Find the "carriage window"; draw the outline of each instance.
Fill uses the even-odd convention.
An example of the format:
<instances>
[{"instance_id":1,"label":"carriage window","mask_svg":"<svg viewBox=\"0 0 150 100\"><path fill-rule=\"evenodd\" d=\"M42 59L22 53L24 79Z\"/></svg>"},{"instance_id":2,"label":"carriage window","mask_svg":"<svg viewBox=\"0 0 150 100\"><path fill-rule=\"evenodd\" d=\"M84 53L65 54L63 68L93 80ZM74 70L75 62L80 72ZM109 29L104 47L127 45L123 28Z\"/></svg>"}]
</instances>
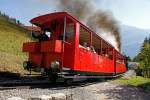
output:
<instances>
[{"instance_id":1,"label":"carriage window","mask_svg":"<svg viewBox=\"0 0 150 100\"><path fill-rule=\"evenodd\" d=\"M116 53L116 62L122 64L124 64L124 59L122 55L118 53Z\"/></svg>"},{"instance_id":2,"label":"carriage window","mask_svg":"<svg viewBox=\"0 0 150 100\"><path fill-rule=\"evenodd\" d=\"M74 39L72 39L74 36L74 31L75 33L74 29L75 31L74 23L70 23L66 24L66 32L65 36L66 34L65 38L66 36L66 41L69 42L70 42Z\"/></svg>"},{"instance_id":3,"label":"carriage window","mask_svg":"<svg viewBox=\"0 0 150 100\"><path fill-rule=\"evenodd\" d=\"M70 23L66 25L66 37L69 38L73 37L74 35L74 24L72 23Z\"/></svg>"},{"instance_id":4,"label":"carriage window","mask_svg":"<svg viewBox=\"0 0 150 100\"><path fill-rule=\"evenodd\" d=\"M99 42L101 42L99 38L95 35L92 35L92 45L94 50L93 51L95 50L96 53L100 55L101 49L101 45L100 47L101 43Z\"/></svg>"},{"instance_id":5,"label":"carriage window","mask_svg":"<svg viewBox=\"0 0 150 100\"><path fill-rule=\"evenodd\" d=\"M112 60L113 58L113 48L104 41L102 41L102 48L101 55L108 58Z\"/></svg>"},{"instance_id":6,"label":"carriage window","mask_svg":"<svg viewBox=\"0 0 150 100\"><path fill-rule=\"evenodd\" d=\"M79 46L84 47L89 47L90 45L90 33L85 29L81 26L80 28L79 41Z\"/></svg>"}]
</instances>

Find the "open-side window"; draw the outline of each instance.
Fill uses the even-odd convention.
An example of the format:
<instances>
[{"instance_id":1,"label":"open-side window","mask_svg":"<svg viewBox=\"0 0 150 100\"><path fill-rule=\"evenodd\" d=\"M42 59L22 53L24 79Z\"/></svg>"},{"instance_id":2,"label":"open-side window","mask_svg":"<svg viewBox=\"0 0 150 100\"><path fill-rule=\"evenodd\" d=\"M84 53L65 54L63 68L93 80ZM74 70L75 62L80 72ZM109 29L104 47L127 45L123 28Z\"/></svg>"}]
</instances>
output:
<instances>
[{"instance_id":1,"label":"open-side window","mask_svg":"<svg viewBox=\"0 0 150 100\"><path fill-rule=\"evenodd\" d=\"M124 58L121 54L117 52L116 55L116 62L122 64L124 64Z\"/></svg>"},{"instance_id":2,"label":"open-side window","mask_svg":"<svg viewBox=\"0 0 150 100\"><path fill-rule=\"evenodd\" d=\"M80 28L79 39L79 46L82 47L89 48L90 46L90 34L86 29L81 26Z\"/></svg>"},{"instance_id":3,"label":"open-side window","mask_svg":"<svg viewBox=\"0 0 150 100\"><path fill-rule=\"evenodd\" d=\"M75 24L72 19L65 17L64 17L63 21L64 19L64 21L62 25L60 27L62 31L61 30L61 35L59 37L60 40L63 40L67 42L68 43L73 43L74 42L75 34Z\"/></svg>"},{"instance_id":4,"label":"open-side window","mask_svg":"<svg viewBox=\"0 0 150 100\"><path fill-rule=\"evenodd\" d=\"M102 48L101 55L108 58L112 60L113 58L113 48L104 41L102 41Z\"/></svg>"},{"instance_id":5,"label":"open-side window","mask_svg":"<svg viewBox=\"0 0 150 100\"><path fill-rule=\"evenodd\" d=\"M96 54L100 55L101 49L101 40L98 38L99 37L93 34L92 37L92 47L90 48L94 49L91 51L98 53Z\"/></svg>"},{"instance_id":6,"label":"open-side window","mask_svg":"<svg viewBox=\"0 0 150 100\"><path fill-rule=\"evenodd\" d=\"M74 38L75 30L75 26L73 22L70 23L67 23L66 26L66 30L64 31L66 31L65 35L66 39L65 37L66 40L64 41L71 42L75 39L72 38Z\"/></svg>"}]
</instances>

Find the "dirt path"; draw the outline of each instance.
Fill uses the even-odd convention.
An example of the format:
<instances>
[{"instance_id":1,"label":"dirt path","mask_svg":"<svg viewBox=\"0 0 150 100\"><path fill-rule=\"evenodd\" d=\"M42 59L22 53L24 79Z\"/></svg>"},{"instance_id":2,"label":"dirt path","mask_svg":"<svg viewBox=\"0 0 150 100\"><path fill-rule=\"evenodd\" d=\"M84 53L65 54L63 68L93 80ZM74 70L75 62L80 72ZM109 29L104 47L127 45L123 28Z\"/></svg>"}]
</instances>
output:
<instances>
[{"instance_id":1,"label":"dirt path","mask_svg":"<svg viewBox=\"0 0 150 100\"><path fill-rule=\"evenodd\" d=\"M110 82L105 82L101 83L95 84L88 86L84 88L88 90L88 91L93 93L94 100L150 100L150 94L147 93L142 89L134 87L125 86Z\"/></svg>"},{"instance_id":2,"label":"dirt path","mask_svg":"<svg viewBox=\"0 0 150 100\"><path fill-rule=\"evenodd\" d=\"M6 100L11 97L20 97L26 100L31 97L34 97L42 95L48 95L52 94L57 93L73 94L73 100L150 100L150 94L147 93L143 90L139 88L126 86L117 84L112 82L101 82L97 83L93 83L87 84L80 86L76 86L71 88L67 87L48 87L44 88L38 87L23 89L14 89L0 90L0 100Z\"/></svg>"}]
</instances>

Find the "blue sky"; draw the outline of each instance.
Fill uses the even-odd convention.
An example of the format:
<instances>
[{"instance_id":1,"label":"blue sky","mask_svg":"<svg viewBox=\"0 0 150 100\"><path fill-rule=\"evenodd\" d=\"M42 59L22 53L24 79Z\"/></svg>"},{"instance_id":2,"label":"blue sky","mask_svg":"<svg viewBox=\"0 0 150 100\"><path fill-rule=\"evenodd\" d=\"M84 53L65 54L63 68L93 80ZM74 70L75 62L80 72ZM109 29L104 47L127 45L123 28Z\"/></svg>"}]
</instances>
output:
<instances>
[{"instance_id":1,"label":"blue sky","mask_svg":"<svg viewBox=\"0 0 150 100\"><path fill-rule=\"evenodd\" d=\"M116 19L121 24L123 24L140 28L145 29L150 29L150 0L93 0L94 5L95 3L95 8L100 8L106 10L111 11ZM29 25L29 21L30 19L39 15L44 14L51 12L54 12L56 9L55 2L58 0L0 0L0 10L13 17L18 19L22 22Z\"/></svg>"}]
</instances>

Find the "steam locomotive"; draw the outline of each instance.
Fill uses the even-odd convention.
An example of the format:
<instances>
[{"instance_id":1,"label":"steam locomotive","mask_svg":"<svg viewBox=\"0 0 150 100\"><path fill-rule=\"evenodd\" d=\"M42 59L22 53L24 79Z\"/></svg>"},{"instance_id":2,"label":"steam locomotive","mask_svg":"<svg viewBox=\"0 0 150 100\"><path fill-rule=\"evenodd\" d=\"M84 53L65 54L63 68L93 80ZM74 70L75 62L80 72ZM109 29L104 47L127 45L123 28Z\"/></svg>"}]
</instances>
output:
<instances>
[{"instance_id":1,"label":"steam locomotive","mask_svg":"<svg viewBox=\"0 0 150 100\"><path fill-rule=\"evenodd\" d=\"M32 33L32 36L38 39L38 41L31 42L27 42L23 44L23 52L27 52L28 54L28 61L24 61L24 64L23 64L25 68L31 68L29 69L39 68L44 69L44 71L48 76L50 80L55 81L59 78L62 78L66 80L70 80L82 78L99 78L102 76L115 76L123 73L126 72L126 60L124 56L119 52L110 44L79 21L68 13L66 12L54 12L56 13L52 13L40 16L32 19L31 23L41 28L41 32L40 34Z\"/></svg>"}]
</instances>

